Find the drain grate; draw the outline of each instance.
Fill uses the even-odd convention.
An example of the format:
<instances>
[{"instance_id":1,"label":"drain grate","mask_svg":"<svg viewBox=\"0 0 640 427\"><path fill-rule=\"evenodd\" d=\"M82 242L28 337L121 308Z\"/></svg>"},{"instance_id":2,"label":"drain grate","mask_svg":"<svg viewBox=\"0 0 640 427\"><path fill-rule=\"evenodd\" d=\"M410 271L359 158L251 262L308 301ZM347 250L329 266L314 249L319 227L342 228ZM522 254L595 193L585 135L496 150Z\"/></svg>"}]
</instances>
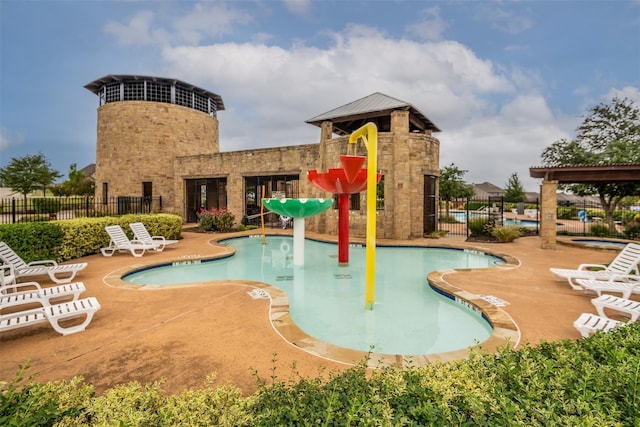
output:
<instances>
[{"instance_id":1,"label":"drain grate","mask_svg":"<svg viewBox=\"0 0 640 427\"><path fill-rule=\"evenodd\" d=\"M335 277L337 279L350 279L353 277L349 274L336 274Z\"/></svg>"},{"instance_id":2,"label":"drain grate","mask_svg":"<svg viewBox=\"0 0 640 427\"><path fill-rule=\"evenodd\" d=\"M290 275L284 275L282 276L276 276L276 281L289 281L293 280L294 276Z\"/></svg>"}]
</instances>

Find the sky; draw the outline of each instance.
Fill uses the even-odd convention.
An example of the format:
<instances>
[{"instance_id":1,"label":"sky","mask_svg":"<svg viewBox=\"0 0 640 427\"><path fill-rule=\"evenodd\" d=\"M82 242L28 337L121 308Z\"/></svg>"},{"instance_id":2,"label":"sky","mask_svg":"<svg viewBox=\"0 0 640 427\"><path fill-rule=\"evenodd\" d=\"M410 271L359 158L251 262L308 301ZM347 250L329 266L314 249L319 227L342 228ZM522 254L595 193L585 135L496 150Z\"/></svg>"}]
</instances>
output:
<instances>
[{"instance_id":1,"label":"sky","mask_svg":"<svg viewBox=\"0 0 640 427\"><path fill-rule=\"evenodd\" d=\"M610 103L614 97L627 98L640 105L640 0L522 1L415 1L392 0L184 1L0 0L0 167L6 166L11 159L40 153L66 178L72 163L79 169L95 162L98 97L83 86L108 74L142 75L175 78L221 95L226 109L218 112L221 151L318 143L321 129L304 121L378 91L413 105L442 130L434 135L440 142L440 168L453 165L465 171L464 180L470 183L490 182L504 188L514 172L528 191L538 191L540 180L529 177L529 167L541 165L544 148L563 138L573 138L577 127L595 104Z\"/></svg>"}]
</instances>

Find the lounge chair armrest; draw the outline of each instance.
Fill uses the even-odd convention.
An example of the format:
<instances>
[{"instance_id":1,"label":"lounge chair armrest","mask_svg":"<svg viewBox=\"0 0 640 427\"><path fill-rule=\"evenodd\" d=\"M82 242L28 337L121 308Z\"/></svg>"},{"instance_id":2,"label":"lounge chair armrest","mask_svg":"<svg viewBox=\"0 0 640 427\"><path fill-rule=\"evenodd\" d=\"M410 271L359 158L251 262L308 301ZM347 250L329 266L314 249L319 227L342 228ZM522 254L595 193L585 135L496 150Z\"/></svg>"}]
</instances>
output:
<instances>
[{"instance_id":1,"label":"lounge chair armrest","mask_svg":"<svg viewBox=\"0 0 640 427\"><path fill-rule=\"evenodd\" d=\"M580 270L586 270L594 268L606 269L606 265L598 264L590 264L584 263L586 264L580 264L577 269Z\"/></svg>"},{"instance_id":2,"label":"lounge chair armrest","mask_svg":"<svg viewBox=\"0 0 640 427\"><path fill-rule=\"evenodd\" d=\"M31 267L40 266L58 266L57 262L53 260L41 260L39 261L33 261L27 264L27 266Z\"/></svg>"},{"instance_id":3,"label":"lounge chair armrest","mask_svg":"<svg viewBox=\"0 0 640 427\"><path fill-rule=\"evenodd\" d=\"M164 241L166 240L164 236L152 236L152 240L157 240L165 242Z\"/></svg>"},{"instance_id":4,"label":"lounge chair armrest","mask_svg":"<svg viewBox=\"0 0 640 427\"><path fill-rule=\"evenodd\" d=\"M21 283L11 284L3 286L1 294L11 294L6 292L8 290L12 290L12 292L17 292L21 290L26 290L24 289L19 289L22 288L36 288L31 290L42 290L42 288L39 283L35 282L23 282Z\"/></svg>"}]
</instances>

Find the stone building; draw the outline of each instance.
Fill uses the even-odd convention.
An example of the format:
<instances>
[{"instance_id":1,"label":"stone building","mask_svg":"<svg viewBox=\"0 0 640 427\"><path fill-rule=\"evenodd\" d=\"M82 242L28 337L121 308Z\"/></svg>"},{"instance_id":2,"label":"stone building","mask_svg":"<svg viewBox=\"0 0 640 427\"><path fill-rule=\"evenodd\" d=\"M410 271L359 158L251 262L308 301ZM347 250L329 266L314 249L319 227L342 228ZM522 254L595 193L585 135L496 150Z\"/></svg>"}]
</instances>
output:
<instances>
[{"instance_id":1,"label":"stone building","mask_svg":"<svg viewBox=\"0 0 640 427\"><path fill-rule=\"evenodd\" d=\"M349 135L366 123L374 122L378 129L378 167L382 177L378 191L377 230L380 238L408 239L422 236L436 230L437 196L437 180L439 173L439 141L431 134L440 130L428 118L412 105L380 93L373 94L309 119L306 123L320 127L320 141L314 144L225 152L219 152L218 111L225 110L221 96L178 80L146 76L108 75L84 86L99 97L96 158L96 201L105 203L111 197L162 197L162 211L181 215L186 222L195 222L198 210L225 207L240 220L257 221L263 188L265 196L306 197L332 197L308 183L306 175L312 168L324 173L328 168L339 167L339 154L346 154ZM351 196L350 227L352 236L364 237L366 220L366 193ZM337 234L337 208L306 220L306 229L320 233ZM366 155L366 150L359 144L360 153Z\"/></svg>"}]
</instances>

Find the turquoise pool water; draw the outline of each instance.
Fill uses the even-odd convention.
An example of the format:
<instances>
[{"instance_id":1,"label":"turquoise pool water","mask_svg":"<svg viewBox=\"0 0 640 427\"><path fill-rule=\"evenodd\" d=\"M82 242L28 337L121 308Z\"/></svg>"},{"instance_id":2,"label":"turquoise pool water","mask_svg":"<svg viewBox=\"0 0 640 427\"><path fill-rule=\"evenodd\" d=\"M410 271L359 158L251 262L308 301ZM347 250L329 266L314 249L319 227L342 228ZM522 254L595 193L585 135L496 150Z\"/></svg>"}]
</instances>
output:
<instances>
[{"instance_id":1,"label":"turquoise pool water","mask_svg":"<svg viewBox=\"0 0 640 427\"><path fill-rule=\"evenodd\" d=\"M436 292L426 283L426 277L431 271L459 268L487 268L503 264L502 259L473 251L437 248L399 247L376 247L376 289L374 310L365 310L365 246L350 246L350 266L339 268L337 260L337 245L309 240L305 240L305 266L293 266L293 239L287 236L268 236L264 245L260 236L224 240L223 244L236 248L236 255L224 259L202 262L192 261L142 270L122 277L124 281L139 284L169 284L213 280L238 279L261 281L280 288L288 295L292 320L306 333L316 338L345 348L380 353L409 355L439 353L462 349L486 340L492 333L490 325L479 313Z\"/></svg>"}]
</instances>

